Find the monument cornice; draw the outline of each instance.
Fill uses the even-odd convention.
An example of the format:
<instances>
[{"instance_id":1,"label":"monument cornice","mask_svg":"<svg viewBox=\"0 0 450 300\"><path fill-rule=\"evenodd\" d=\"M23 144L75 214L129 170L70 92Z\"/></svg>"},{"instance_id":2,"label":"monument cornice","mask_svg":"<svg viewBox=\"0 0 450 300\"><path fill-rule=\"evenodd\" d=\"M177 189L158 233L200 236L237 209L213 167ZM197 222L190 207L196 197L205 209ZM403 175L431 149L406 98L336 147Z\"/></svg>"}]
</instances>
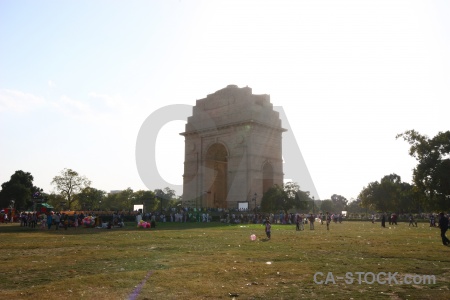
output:
<instances>
[{"instance_id":1,"label":"monument cornice","mask_svg":"<svg viewBox=\"0 0 450 300\"><path fill-rule=\"evenodd\" d=\"M247 125L254 125L273 130L279 132L285 132L288 130L287 129L279 127L272 126L264 123L253 120L246 120L248 121L243 121L225 124L220 126L207 128L203 129L188 131L180 133L180 135L185 136L191 135L202 134L219 130L227 129L228 128L239 127Z\"/></svg>"}]
</instances>

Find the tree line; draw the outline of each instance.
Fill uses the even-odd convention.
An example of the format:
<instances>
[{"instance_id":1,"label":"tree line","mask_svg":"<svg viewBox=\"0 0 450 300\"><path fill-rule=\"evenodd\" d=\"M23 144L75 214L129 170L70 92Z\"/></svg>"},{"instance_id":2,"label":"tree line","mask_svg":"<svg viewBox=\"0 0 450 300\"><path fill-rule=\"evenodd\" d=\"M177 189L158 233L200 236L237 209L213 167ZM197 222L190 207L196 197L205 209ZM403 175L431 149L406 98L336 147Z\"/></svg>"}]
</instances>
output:
<instances>
[{"instance_id":1,"label":"tree line","mask_svg":"<svg viewBox=\"0 0 450 300\"><path fill-rule=\"evenodd\" d=\"M147 190L140 190L134 191L130 188L109 193L105 191L97 189L91 186L91 181L77 172L71 169L65 168L58 175L53 178L51 184L55 186L56 193L44 193L42 189L33 184L34 177L29 173L21 170L17 171L11 176L10 180L2 184L0 194L0 208L13 207L20 210L32 210L36 203L46 203L58 210L108 210L110 211L133 210L133 205L138 204L144 204L146 211L164 210L177 205L181 202L180 198L176 196L175 191L167 187L163 189Z\"/></svg>"},{"instance_id":2,"label":"tree line","mask_svg":"<svg viewBox=\"0 0 450 300\"><path fill-rule=\"evenodd\" d=\"M405 212L450 211L450 131L440 132L432 139L413 130L409 130L396 136L396 140L401 138L410 144L409 155L415 158L418 163L413 172L413 184L403 182L397 174L386 175L379 181L370 182L359 194L358 199L350 202L343 196L334 194L330 199L318 201L310 197L309 192L301 191L297 183L288 183L283 186L275 186L271 188L264 194L260 208L265 211L287 211L294 208L311 212L318 211L338 212L345 210L354 213L361 213L370 211L407 213Z\"/></svg>"}]
</instances>

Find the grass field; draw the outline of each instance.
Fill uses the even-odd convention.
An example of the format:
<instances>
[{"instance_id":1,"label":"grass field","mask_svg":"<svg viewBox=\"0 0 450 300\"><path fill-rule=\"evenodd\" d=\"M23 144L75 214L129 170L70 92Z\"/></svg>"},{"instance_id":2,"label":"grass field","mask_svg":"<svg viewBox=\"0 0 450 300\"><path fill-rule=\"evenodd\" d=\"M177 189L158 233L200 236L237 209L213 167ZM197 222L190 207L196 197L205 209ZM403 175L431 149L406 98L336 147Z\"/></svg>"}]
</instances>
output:
<instances>
[{"instance_id":1,"label":"grass field","mask_svg":"<svg viewBox=\"0 0 450 300\"><path fill-rule=\"evenodd\" d=\"M331 224L328 232L325 225L316 224L312 231L307 224L304 231L296 231L294 225L272 225L272 240L266 240L263 225L231 225L215 223L160 223L156 229L139 229L131 225L121 229L95 229L43 230L21 227L17 224L0 224L0 288L2 299L151 299L373 299L450 299L450 247L443 246L440 241L440 231L436 228L430 228L425 223L413 228L404 223L382 229L379 223L361 222L345 222L341 224ZM418 283L423 275L433 275L437 281L433 284ZM416 283L400 283L406 274L416 275ZM363 272L369 283L362 281L359 285L357 272ZM346 273L351 273L354 281L350 283L337 277L345 277ZM388 281L388 272L398 272L394 280ZM313 277L317 272L316 281L328 280L327 284L316 284ZM373 282L372 273L380 278L381 283ZM254 233L257 237L257 241L251 241L249 236Z\"/></svg>"}]
</instances>

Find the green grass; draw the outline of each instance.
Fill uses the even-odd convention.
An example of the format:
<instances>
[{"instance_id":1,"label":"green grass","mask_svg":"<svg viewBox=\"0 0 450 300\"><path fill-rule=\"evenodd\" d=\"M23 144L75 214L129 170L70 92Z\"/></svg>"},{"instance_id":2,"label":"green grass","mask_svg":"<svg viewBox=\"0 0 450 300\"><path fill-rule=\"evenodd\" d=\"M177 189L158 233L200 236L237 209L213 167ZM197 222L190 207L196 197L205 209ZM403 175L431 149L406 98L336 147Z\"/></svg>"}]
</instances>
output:
<instances>
[{"instance_id":1,"label":"green grass","mask_svg":"<svg viewBox=\"0 0 450 300\"><path fill-rule=\"evenodd\" d=\"M141 284L137 299L231 299L230 293L239 295L236 299L350 299L448 299L450 282L450 247L443 246L440 241L440 230L421 223L418 228L411 228L405 223L382 229L379 223L361 222L345 222L341 224L332 224L328 232L325 225L316 224L314 231L309 230L309 225L305 226L306 231L296 232L294 225L272 225L272 240L266 241L263 225L231 225L215 223L161 224L155 229L141 229L131 226L121 229L94 229L44 230L24 228L16 224L0 224L0 290L3 299L60 299L64 297L72 299L128 299ZM331 273L335 276L345 276L346 272L352 272L357 280L356 272L398 272L398 281L404 274L435 275L436 284L376 284L359 283L348 284L343 280L336 279L336 284L316 284L313 279L316 272ZM257 241L251 241L249 236L253 233L257 235ZM317 279L325 280L325 276Z\"/></svg>"}]
</instances>

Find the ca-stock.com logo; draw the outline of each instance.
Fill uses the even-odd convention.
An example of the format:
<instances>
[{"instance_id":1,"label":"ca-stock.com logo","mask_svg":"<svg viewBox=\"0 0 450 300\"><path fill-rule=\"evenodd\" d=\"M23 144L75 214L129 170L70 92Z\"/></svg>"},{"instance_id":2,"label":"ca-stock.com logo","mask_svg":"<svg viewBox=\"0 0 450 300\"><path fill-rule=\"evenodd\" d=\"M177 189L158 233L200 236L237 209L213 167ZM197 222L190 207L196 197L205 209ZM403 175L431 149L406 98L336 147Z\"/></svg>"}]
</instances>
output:
<instances>
[{"instance_id":1,"label":"ca-stock.com logo","mask_svg":"<svg viewBox=\"0 0 450 300\"><path fill-rule=\"evenodd\" d=\"M346 272L345 275L336 275L331 272L325 274L322 272L316 272L313 277L314 283L320 285L336 284L342 282L348 285L357 284L359 285L364 284L370 285L376 283L380 285L409 285L413 284L418 285L427 285L436 284L436 279L434 275L405 274L401 275L396 272L380 272L376 273L370 272Z\"/></svg>"}]
</instances>

